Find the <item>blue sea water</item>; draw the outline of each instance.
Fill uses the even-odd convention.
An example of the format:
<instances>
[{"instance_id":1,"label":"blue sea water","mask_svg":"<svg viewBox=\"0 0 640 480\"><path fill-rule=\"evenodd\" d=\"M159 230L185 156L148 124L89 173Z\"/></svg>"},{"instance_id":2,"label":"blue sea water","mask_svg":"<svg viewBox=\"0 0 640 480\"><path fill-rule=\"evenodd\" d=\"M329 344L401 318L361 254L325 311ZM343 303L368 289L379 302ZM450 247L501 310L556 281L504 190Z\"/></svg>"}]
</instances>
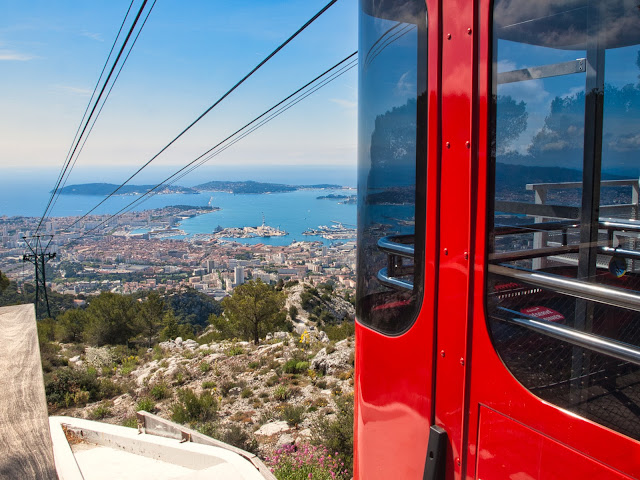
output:
<instances>
[{"instance_id":1,"label":"blue sea water","mask_svg":"<svg viewBox=\"0 0 640 480\"><path fill-rule=\"evenodd\" d=\"M332 225L334 220L350 227L356 223L356 206L340 204L333 200L318 200L318 196L334 193L349 195L355 194L355 190L299 190L294 192L258 195L245 195L214 192L205 192L197 194L176 194L152 196L136 205L135 210L144 210L173 205L216 206L222 209L183 221L180 227L189 235L200 233L212 233L217 226L230 227L256 226L261 224L263 214L267 225L285 230L290 234L280 237L241 239L235 240L250 244L262 243L274 245L287 245L296 240L324 240L320 237L301 235L304 230L322 225ZM0 215L41 217L49 197L51 177L44 178L22 177L14 174L11 179L5 176L0 178ZM309 184L328 183L354 186L355 177L350 170L317 171L301 169L240 170L218 173L214 179L225 180L251 180L292 184ZM60 195L52 211L51 217L82 215L99 202L103 197L92 196ZM114 196L95 210L95 214L113 214L133 201L136 196ZM208 176L182 185L192 185L213 179ZM116 181L107 178L93 179L85 181Z\"/></svg>"}]
</instances>

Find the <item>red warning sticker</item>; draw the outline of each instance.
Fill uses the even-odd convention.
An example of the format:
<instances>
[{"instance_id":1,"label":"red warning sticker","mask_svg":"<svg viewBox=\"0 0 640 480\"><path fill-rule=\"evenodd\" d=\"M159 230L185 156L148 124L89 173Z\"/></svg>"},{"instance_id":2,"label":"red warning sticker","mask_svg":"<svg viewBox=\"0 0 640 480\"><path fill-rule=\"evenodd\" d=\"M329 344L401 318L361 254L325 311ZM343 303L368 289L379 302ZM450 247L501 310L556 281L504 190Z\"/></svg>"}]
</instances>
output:
<instances>
[{"instance_id":1,"label":"red warning sticker","mask_svg":"<svg viewBox=\"0 0 640 480\"><path fill-rule=\"evenodd\" d=\"M564 322L565 318L562 314L550 308L542 306L532 306L534 307L529 307L519 310L524 314L545 320L555 322Z\"/></svg>"}]
</instances>

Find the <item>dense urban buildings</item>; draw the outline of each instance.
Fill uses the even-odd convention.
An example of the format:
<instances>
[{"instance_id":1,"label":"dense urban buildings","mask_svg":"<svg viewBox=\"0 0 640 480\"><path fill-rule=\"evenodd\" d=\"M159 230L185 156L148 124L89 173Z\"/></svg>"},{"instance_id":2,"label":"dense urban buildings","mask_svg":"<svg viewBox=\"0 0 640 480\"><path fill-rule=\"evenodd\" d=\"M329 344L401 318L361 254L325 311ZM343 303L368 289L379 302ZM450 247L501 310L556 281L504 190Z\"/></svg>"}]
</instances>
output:
<instances>
[{"instance_id":1,"label":"dense urban buildings","mask_svg":"<svg viewBox=\"0 0 640 480\"><path fill-rule=\"evenodd\" d=\"M214 234L186 236L179 228L180 220L203 213L203 207L167 207L162 209L127 213L114 221L103 223L108 216L92 216L75 223L78 219L74 217L51 218L39 235L53 235L49 250L57 253L56 258L47 264L47 282L51 289L60 293L79 295L95 295L103 291L122 293L158 290L167 292L192 288L219 299L230 293L234 287L252 279L260 279L268 284L283 280L311 278L314 282L333 281L338 289L354 290L355 284L355 240L343 240L329 246L319 241L293 242L285 247L259 243L251 246L233 239L222 239ZM23 262L23 255L28 248L26 242L36 229L38 219L34 217L6 217L0 217L0 270L20 284L34 281L33 265Z\"/></svg>"}]
</instances>

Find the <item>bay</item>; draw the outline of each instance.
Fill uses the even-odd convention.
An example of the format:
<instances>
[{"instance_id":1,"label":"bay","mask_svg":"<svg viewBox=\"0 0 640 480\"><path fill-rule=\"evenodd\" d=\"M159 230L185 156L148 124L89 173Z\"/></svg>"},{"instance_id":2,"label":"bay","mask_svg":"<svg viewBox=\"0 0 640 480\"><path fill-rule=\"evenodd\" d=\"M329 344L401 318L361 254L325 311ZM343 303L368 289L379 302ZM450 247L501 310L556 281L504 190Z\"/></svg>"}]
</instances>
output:
<instances>
[{"instance_id":1,"label":"bay","mask_svg":"<svg viewBox=\"0 0 640 480\"><path fill-rule=\"evenodd\" d=\"M356 205L343 205L334 200L318 200L318 196L332 194L355 195L356 189L334 190L317 189L272 194L248 195L214 192L204 192L197 194L171 194L146 197L136 204L133 209L138 211L174 205L204 206L209 204L222 209L183 221L181 227L189 236L200 233L211 233L218 225L224 228L262 225L262 214L267 225L280 228L289 232L288 236L234 240L244 243L255 244L287 245L296 240L320 240L327 244L332 242L316 236L302 236L303 231L323 225L332 226L332 220L350 226L356 223ZM191 186L214 179L236 181L254 179L258 181L301 185L323 183L343 185L355 185L355 168L345 165L344 167L236 166L218 166L209 170L198 170L197 174L183 180L182 185ZM25 170L0 171L0 216L17 216L40 217L50 197L50 191L56 171ZM50 217L81 216L100 202L104 197L75 195L60 195L51 211ZM90 169L84 171L74 170L74 179L68 183L118 182L129 173L119 169ZM94 211L96 215L112 214L129 205L137 195L113 196ZM158 178L164 178L155 171L154 176L144 177L135 183L156 183Z\"/></svg>"}]
</instances>

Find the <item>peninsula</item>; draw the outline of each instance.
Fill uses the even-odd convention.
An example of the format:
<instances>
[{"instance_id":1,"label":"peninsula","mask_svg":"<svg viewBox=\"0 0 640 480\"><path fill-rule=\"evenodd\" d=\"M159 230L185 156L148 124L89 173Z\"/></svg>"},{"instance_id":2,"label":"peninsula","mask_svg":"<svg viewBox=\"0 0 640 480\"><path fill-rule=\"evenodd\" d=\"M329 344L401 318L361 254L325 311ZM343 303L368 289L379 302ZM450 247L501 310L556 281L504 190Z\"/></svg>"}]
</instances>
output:
<instances>
[{"instance_id":1,"label":"peninsula","mask_svg":"<svg viewBox=\"0 0 640 480\"><path fill-rule=\"evenodd\" d=\"M196 194L202 192L221 192L237 194L263 194L292 192L297 190L342 189L342 186L333 184L291 185L250 181L211 181L192 187L187 187L175 185L164 185L154 190L154 194ZM110 183L90 183L66 186L58 191L62 195L81 195L104 196L111 194L118 186ZM137 195L144 194L153 189L154 185L123 185L115 195Z\"/></svg>"},{"instance_id":2,"label":"peninsula","mask_svg":"<svg viewBox=\"0 0 640 480\"><path fill-rule=\"evenodd\" d=\"M79 195L106 196L112 193L119 185L107 183L89 183L66 186L58 191L62 195ZM194 194L198 193L195 189L173 185L164 185L154 190L154 194ZM155 185L123 185L115 195L135 195L144 194L155 187Z\"/></svg>"},{"instance_id":3,"label":"peninsula","mask_svg":"<svg viewBox=\"0 0 640 480\"><path fill-rule=\"evenodd\" d=\"M292 185L272 183L267 183L251 181L211 181L194 187L195 190L202 191L221 192L239 194L258 194L283 193L306 189L341 189L342 187L338 185L330 184L298 185Z\"/></svg>"}]
</instances>

